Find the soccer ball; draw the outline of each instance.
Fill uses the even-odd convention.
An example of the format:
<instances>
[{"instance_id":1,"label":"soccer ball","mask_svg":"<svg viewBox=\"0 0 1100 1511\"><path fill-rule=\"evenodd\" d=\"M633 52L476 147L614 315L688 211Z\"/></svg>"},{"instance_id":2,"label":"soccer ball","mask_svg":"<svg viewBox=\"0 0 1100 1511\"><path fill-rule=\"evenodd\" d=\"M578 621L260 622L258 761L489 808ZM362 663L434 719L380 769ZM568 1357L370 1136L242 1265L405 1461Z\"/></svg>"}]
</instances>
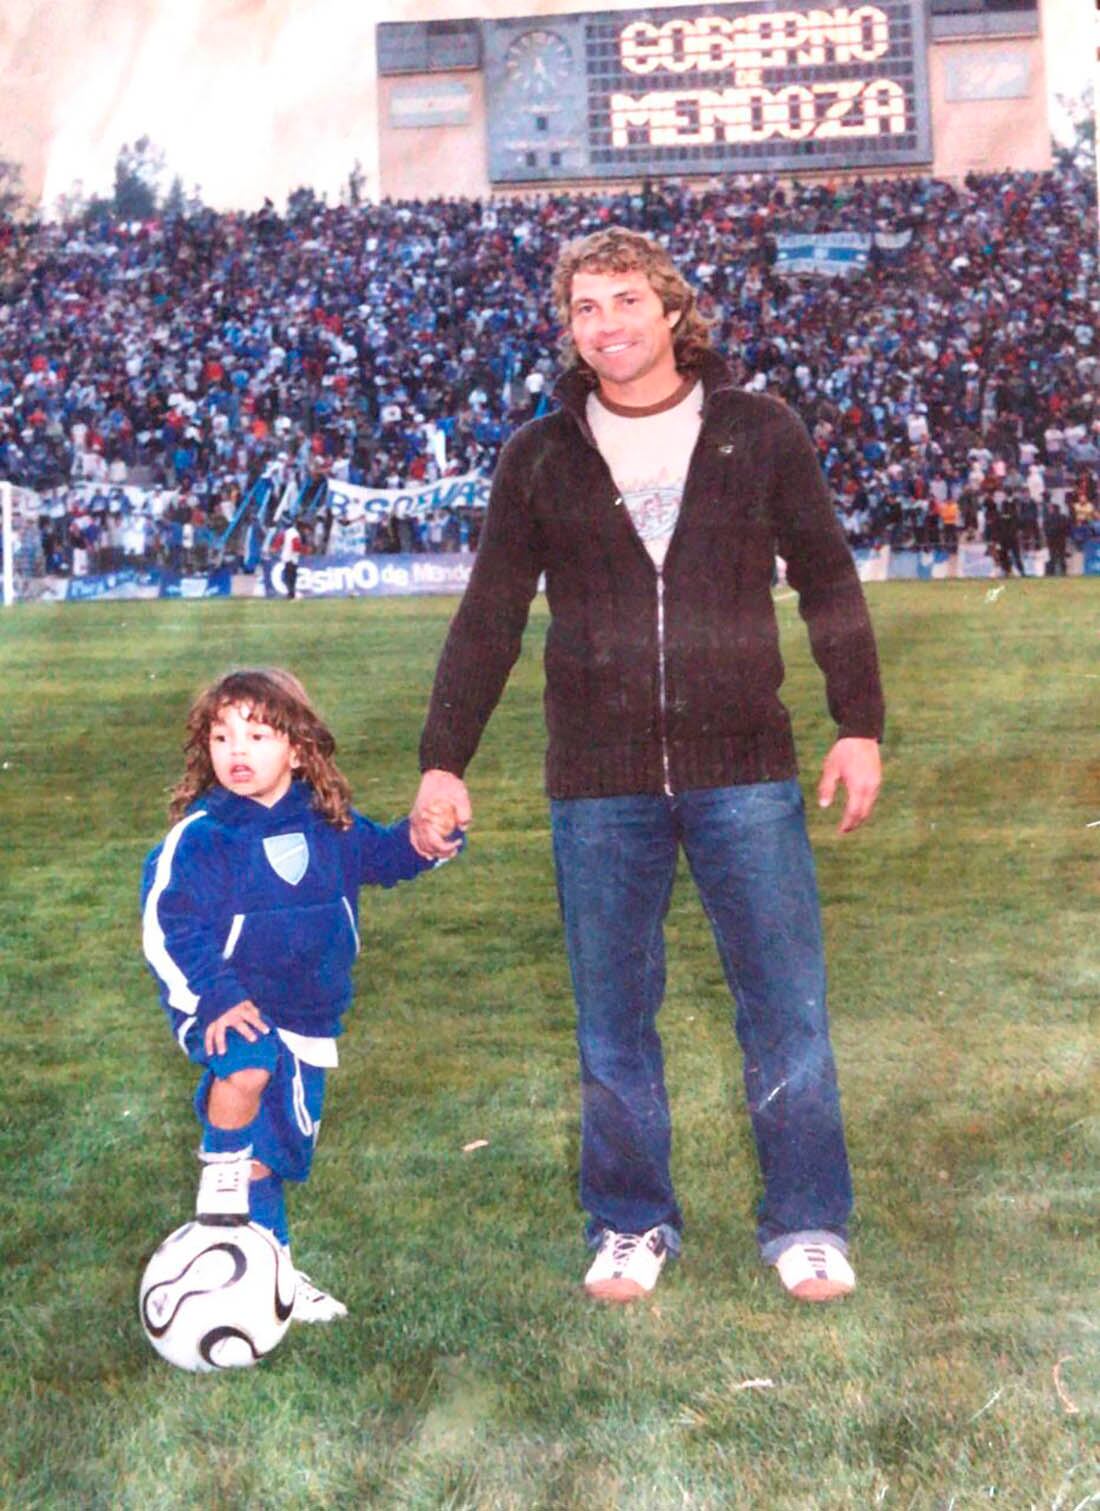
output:
<instances>
[{"instance_id":1,"label":"soccer ball","mask_svg":"<svg viewBox=\"0 0 1100 1511\"><path fill-rule=\"evenodd\" d=\"M170 1363L185 1370L203 1372L254 1365L277 1346L289 1328L297 1275L287 1255L266 1231L252 1223L220 1226L191 1221L170 1234L151 1257L141 1279L139 1298L140 1318L147 1337L159 1354Z\"/></svg>"}]
</instances>

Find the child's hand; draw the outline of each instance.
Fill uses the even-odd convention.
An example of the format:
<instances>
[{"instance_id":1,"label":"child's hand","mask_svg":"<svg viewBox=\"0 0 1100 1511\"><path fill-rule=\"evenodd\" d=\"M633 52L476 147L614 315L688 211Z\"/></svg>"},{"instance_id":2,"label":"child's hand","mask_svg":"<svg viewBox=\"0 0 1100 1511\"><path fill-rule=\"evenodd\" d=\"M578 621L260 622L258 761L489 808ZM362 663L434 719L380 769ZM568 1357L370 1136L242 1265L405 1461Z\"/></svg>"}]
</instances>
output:
<instances>
[{"instance_id":1,"label":"child's hand","mask_svg":"<svg viewBox=\"0 0 1100 1511\"><path fill-rule=\"evenodd\" d=\"M232 1007L207 1026L204 1035L204 1046L208 1056L219 1055L226 1053L228 1029L236 1029L249 1043L256 1042L259 1034L266 1034L270 1031L258 1007L250 1000L246 999Z\"/></svg>"},{"instance_id":2,"label":"child's hand","mask_svg":"<svg viewBox=\"0 0 1100 1511\"><path fill-rule=\"evenodd\" d=\"M443 801L437 801L421 811L423 818L436 829L443 840L445 848L441 858L449 859L462 848L464 829L459 822L457 809L454 803Z\"/></svg>"}]
</instances>

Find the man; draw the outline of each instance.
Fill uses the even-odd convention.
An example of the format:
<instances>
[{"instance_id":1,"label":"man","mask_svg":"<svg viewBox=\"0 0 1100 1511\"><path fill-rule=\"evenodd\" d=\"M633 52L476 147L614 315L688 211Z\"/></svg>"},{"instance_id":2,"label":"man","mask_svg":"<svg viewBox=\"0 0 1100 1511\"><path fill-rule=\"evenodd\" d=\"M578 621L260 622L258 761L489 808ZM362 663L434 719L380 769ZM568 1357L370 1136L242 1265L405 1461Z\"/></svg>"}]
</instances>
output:
<instances>
[{"instance_id":1,"label":"man","mask_svg":"<svg viewBox=\"0 0 1100 1511\"><path fill-rule=\"evenodd\" d=\"M991 536L1000 568L1005 577L1011 577L1014 564L1022 578L1026 575L1020 547L1020 519L1014 493L998 490L994 494L994 506L990 526Z\"/></svg>"},{"instance_id":2,"label":"man","mask_svg":"<svg viewBox=\"0 0 1100 1511\"><path fill-rule=\"evenodd\" d=\"M544 571L551 621L546 646L547 775L556 870L576 1002L582 1100L581 1195L595 1256L584 1282L592 1297L625 1302L652 1291L667 1255L679 1253L682 1221L669 1173L670 1123L656 1019L665 984L663 925L681 845L711 923L733 998L749 1106L764 1182L757 1237L762 1255L794 1297L817 1302L846 1294L856 1283L846 1256L851 1187L828 1029L818 899L788 716L776 695L783 676L772 597L775 554L785 558L839 730L818 787L823 807L843 782L848 796L840 831L854 830L871 812L881 779L878 746L883 714L874 643L861 589L806 430L780 400L739 391L710 345L691 290L656 242L613 227L563 248L553 279L568 367L558 392L563 408L521 427L502 450L476 565L441 655L421 747L422 780L413 811L412 842L428 857L451 853L445 835L471 818L463 775L515 661L537 581Z\"/></svg>"},{"instance_id":3,"label":"man","mask_svg":"<svg viewBox=\"0 0 1100 1511\"><path fill-rule=\"evenodd\" d=\"M282 567L287 599L295 599L299 562L302 549L302 537L295 523L291 519L281 532L281 539L278 543L278 560Z\"/></svg>"},{"instance_id":4,"label":"man","mask_svg":"<svg viewBox=\"0 0 1100 1511\"><path fill-rule=\"evenodd\" d=\"M1067 576L1067 549L1070 533L1070 520L1068 514L1061 508L1051 502L1045 510L1043 517L1043 530L1049 554L1049 574L1053 576Z\"/></svg>"}]
</instances>

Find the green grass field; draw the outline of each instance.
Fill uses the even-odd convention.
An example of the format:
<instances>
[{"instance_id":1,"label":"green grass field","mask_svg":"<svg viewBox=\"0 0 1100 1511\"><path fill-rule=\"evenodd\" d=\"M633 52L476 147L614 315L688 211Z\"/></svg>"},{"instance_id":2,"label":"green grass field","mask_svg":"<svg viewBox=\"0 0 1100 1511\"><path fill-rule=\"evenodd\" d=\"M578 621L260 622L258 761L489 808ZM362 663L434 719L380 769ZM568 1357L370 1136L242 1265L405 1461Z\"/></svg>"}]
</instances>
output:
<instances>
[{"instance_id":1,"label":"green grass field","mask_svg":"<svg viewBox=\"0 0 1100 1511\"><path fill-rule=\"evenodd\" d=\"M234 662L283 662L301 674L335 729L360 808L386 820L410 805L420 720L452 601L139 603L17 608L1 617L0 913L5 1090L0 1238L0 1505L14 1507L883 1508L1079 1508L1100 1503L1097 1008L1100 980L1100 672L1097 585L1070 582L886 584L869 589L890 705L886 789L872 825L841 841L834 816L811 813L826 915L834 1028L859 1205L853 1248L862 1288L843 1305L799 1308L755 1260L752 1217L757 1181L721 970L691 886L681 877L669 919L670 981L663 1022L687 1246L649 1305L597 1309L583 1300L572 1015L541 792L541 611L469 778L477 817L467 857L415 886L365 897L364 955L340 1071L333 1076L314 1179L290 1196L296 1260L350 1305L346 1323L293 1331L274 1358L252 1372L192 1378L162 1365L140 1334L134 1295L144 1258L190 1211L196 1174L191 1070L169 1039L140 955L136 892L141 858L166 829L165 790L177 775L183 714L197 687ZM808 788L832 734L793 601L781 598L788 683Z\"/></svg>"}]
</instances>

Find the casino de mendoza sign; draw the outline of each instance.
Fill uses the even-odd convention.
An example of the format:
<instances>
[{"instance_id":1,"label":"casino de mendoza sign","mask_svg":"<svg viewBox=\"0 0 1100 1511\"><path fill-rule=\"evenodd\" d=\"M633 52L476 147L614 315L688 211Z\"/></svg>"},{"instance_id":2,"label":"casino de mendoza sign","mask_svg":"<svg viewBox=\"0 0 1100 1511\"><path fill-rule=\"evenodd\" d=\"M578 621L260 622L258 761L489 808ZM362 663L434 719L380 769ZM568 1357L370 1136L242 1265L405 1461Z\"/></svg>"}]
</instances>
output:
<instances>
[{"instance_id":1,"label":"casino de mendoza sign","mask_svg":"<svg viewBox=\"0 0 1100 1511\"><path fill-rule=\"evenodd\" d=\"M924 0L879 0L876 4L794 6L781 0L742 0L738 3L482 21L491 179L496 182L691 175L747 171L783 172L921 164L931 162Z\"/></svg>"}]
</instances>

